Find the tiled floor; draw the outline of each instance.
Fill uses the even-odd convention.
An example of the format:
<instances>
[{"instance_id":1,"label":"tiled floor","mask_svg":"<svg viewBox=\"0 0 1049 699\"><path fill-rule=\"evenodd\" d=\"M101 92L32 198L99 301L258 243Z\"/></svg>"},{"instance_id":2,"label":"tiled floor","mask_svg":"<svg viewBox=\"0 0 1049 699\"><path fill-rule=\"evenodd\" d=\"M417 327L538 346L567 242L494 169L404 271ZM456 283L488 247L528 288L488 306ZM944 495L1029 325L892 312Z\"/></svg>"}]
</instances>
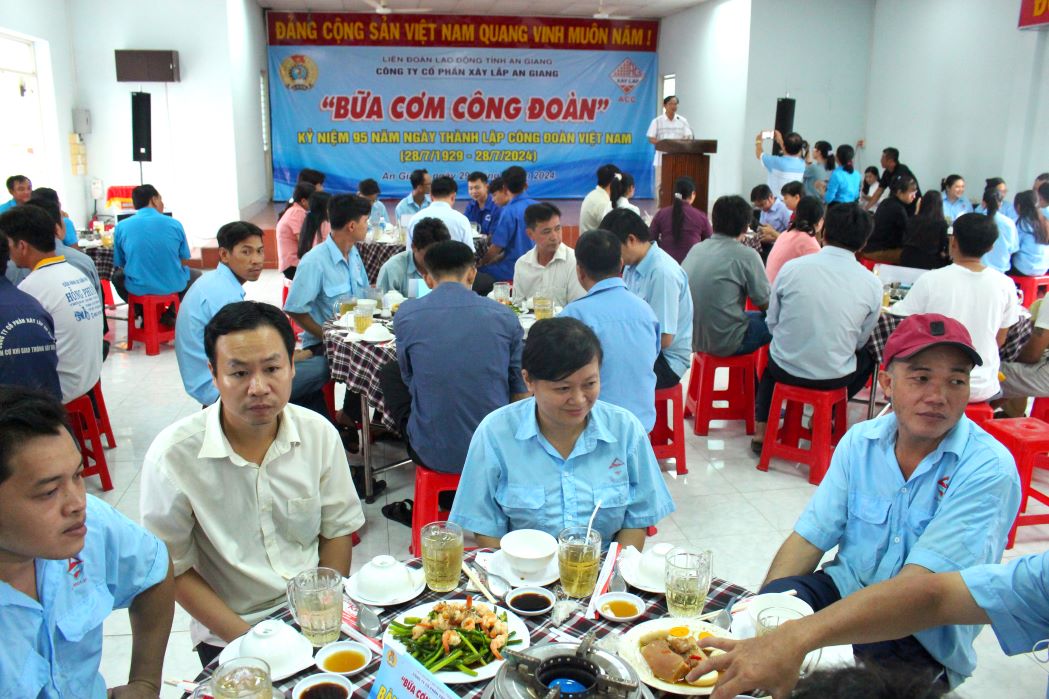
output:
<instances>
[{"instance_id":1,"label":"tiled floor","mask_svg":"<svg viewBox=\"0 0 1049 699\"><path fill-rule=\"evenodd\" d=\"M687 456L690 473L683 477L665 474L678 511L659 525L656 541L699 543L714 550L715 574L754 589L761 583L770 560L813 492L804 470L776 461L768 473L757 472L740 422L714 429L708 438L688 436ZM103 387L119 447L107 453L116 489L102 495L91 478L88 488L135 520L139 517L139 467L151 441L161 428L200 409L182 390L173 349L166 345L159 356L147 357L139 346L131 353L115 348L103 368ZM977 642L979 665L974 676L956 694L961 697L1044 697L1047 674L1027 656L1007 658L1002 653L989 629L984 629ZM383 474L389 489L374 504L365 506L367 523L361 533L363 543L354 550L354 570L374 555L385 553L407 558L409 530L380 516L381 505L411 496L411 472L405 468ZM126 611L114 612L106 622L102 672L111 686L126 681L130 652L130 631ZM192 679L201 669L190 644L187 614L178 609L167 652L163 677ZM1016 547L1005 558L1044 550L1049 539L1049 526L1021 529ZM279 299L280 281L277 273L267 271L259 282L248 285L248 298L275 302ZM167 686L162 696L175 697L180 694ZM853 420L861 419L860 405L853 406ZM116 328L121 341L126 332L122 322Z\"/></svg>"}]
</instances>

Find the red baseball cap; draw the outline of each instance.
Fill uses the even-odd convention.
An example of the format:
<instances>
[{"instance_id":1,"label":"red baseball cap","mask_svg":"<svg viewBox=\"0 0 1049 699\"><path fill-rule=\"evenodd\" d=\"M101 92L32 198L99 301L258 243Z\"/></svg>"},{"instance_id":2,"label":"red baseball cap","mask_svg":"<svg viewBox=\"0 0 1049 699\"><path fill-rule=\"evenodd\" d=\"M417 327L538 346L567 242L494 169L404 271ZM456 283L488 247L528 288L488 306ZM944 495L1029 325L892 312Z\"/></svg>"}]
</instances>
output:
<instances>
[{"instance_id":1,"label":"red baseball cap","mask_svg":"<svg viewBox=\"0 0 1049 699\"><path fill-rule=\"evenodd\" d=\"M906 359L929 347L942 344L952 345L960 349L968 355L976 365L982 365L982 359L974 347L969 333L965 327L955 319L940 314L928 313L908 316L899 324L890 336L883 350L883 368L887 367L895 358Z\"/></svg>"}]
</instances>

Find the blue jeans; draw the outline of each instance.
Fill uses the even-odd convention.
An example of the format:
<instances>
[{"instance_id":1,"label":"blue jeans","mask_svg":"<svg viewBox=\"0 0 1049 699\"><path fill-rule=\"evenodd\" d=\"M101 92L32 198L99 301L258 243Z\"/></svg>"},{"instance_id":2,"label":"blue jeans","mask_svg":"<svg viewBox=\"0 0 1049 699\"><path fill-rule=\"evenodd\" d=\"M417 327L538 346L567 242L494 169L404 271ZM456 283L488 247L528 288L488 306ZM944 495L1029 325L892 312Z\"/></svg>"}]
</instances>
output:
<instances>
[{"instance_id":1,"label":"blue jeans","mask_svg":"<svg viewBox=\"0 0 1049 699\"><path fill-rule=\"evenodd\" d=\"M746 311L748 326L742 343L733 356L740 355L749 354L770 343L772 338L767 326L764 312L760 311Z\"/></svg>"},{"instance_id":2,"label":"blue jeans","mask_svg":"<svg viewBox=\"0 0 1049 699\"><path fill-rule=\"evenodd\" d=\"M295 373L293 380L290 402L315 411L329 419L327 407L321 390L330 378L330 374L326 358L322 353L309 359L294 363Z\"/></svg>"}]
</instances>

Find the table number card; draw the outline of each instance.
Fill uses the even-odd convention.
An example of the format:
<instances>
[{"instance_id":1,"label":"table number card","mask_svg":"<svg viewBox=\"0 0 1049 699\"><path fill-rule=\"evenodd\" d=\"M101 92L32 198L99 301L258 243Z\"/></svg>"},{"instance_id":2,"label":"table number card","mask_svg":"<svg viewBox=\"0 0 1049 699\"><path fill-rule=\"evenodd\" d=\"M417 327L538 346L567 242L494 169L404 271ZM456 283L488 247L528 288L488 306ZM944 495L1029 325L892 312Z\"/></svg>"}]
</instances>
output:
<instances>
[{"instance_id":1,"label":"table number card","mask_svg":"<svg viewBox=\"0 0 1049 699\"><path fill-rule=\"evenodd\" d=\"M383 650L382 660L369 695L369 699L458 699L458 695L438 679L407 653L401 653L386 645Z\"/></svg>"}]
</instances>

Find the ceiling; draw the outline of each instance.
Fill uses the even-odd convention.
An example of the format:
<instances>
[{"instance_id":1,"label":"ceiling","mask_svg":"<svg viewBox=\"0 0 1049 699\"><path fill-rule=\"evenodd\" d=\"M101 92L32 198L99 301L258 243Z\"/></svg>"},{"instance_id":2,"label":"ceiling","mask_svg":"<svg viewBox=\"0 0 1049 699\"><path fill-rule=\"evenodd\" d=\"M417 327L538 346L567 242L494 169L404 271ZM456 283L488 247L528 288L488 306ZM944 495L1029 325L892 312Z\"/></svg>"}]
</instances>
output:
<instances>
[{"instance_id":1,"label":"ceiling","mask_svg":"<svg viewBox=\"0 0 1049 699\"><path fill-rule=\"evenodd\" d=\"M387 0L388 7L394 10L405 10L428 7L435 14L591 17L601 9L610 15L640 19L655 19L669 16L687 8L701 4L705 0L605 0L599 9L600 0L592 0L568 2L564 0ZM265 9L296 11L374 12L374 7L363 0L257 0L258 4Z\"/></svg>"}]
</instances>

